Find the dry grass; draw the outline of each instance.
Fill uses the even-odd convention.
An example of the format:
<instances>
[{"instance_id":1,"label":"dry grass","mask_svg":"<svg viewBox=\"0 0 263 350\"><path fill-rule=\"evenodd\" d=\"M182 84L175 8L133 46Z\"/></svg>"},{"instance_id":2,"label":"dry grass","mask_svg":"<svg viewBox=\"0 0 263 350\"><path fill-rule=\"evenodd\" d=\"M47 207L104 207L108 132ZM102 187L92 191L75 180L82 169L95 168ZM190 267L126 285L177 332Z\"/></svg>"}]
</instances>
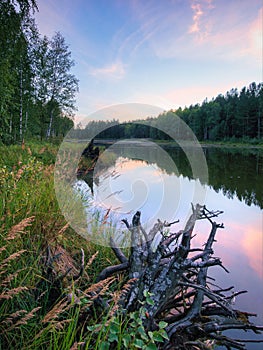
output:
<instances>
[{"instance_id":1,"label":"dry grass","mask_svg":"<svg viewBox=\"0 0 263 350\"><path fill-rule=\"evenodd\" d=\"M86 270L90 267L97 256L99 252L98 251L94 253L89 260L85 267L85 271Z\"/></svg>"},{"instance_id":2,"label":"dry grass","mask_svg":"<svg viewBox=\"0 0 263 350\"><path fill-rule=\"evenodd\" d=\"M71 280L73 276L74 276L79 272L78 269L76 262L72 257L68 251L59 244L54 245L56 246L50 247L50 251L51 257L53 260L52 264L53 272L54 272L56 276L63 276L67 277L69 281Z\"/></svg>"},{"instance_id":3,"label":"dry grass","mask_svg":"<svg viewBox=\"0 0 263 350\"><path fill-rule=\"evenodd\" d=\"M71 348L69 349L72 350L76 350L80 348L78 347L81 347L85 345L85 342L75 342Z\"/></svg>"},{"instance_id":4,"label":"dry grass","mask_svg":"<svg viewBox=\"0 0 263 350\"><path fill-rule=\"evenodd\" d=\"M17 319L18 318L23 314L27 313L27 311L25 310L19 310L9 315L6 319L2 321L2 323L8 325L14 323Z\"/></svg>"},{"instance_id":5,"label":"dry grass","mask_svg":"<svg viewBox=\"0 0 263 350\"><path fill-rule=\"evenodd\" d=\"M42 321L42 323L48 323L58 319L58 318L64 311L68 310L69 306L69 304L66 298L65 298L60 301L47 313Z\"/></svg>"},{"instance_id":6,"label":"dry grass","mask_svg":"<svg viewBox=\"0 0 263 350\"><path fill-rule=\"evenodd\" d=\"M6 246L4 246L0 248L0 253L3 253L1 252L6 251Z\"/></svg>"},{"instance_id":7,"label":"dry grass","mask_svg":"<svg viewBox=\"0 0 263 350\"><path fill-rule=\"evenodd\" d=\"M0 299L11 299L15 296L24 291L28 291L28 287L19 286L21 287L14 288L5 292L4 291L1 295L0 293Z\"/></svg>"},{"instance_id":8,"label":"dry grass","mask_svg":"<svg viewBox=\"0 0 263 350\"><path fill-rule=\"evenodd\" d=\"M36 315L37 311L41 309L41 307L37 307L33 309L32 310L19 320L14 323L8 328L6 330L7 332L13 330L14 328L18 328L21 325L26 325L30 319L31 319ZM23 309L22 311L24 311Z\"/></svg>"},{"instance_id":9,"label":"dry grass","mask_svg":"<svg viewBox=\"0 0 263 350\"><path fill-rule=\"evenodd\" d=\"M5 266L7 266L7 264L11 261L16 259L22 255L23 253L27 251L28 250L23 249L19 251L12 254L8 257L6 259L2 260L1 264L1 266L2 264L1 269Z\"/></svg>"},{"instance_id":10,"label":"dry grass","mask_svg":"<svg viewBox=\"0 0 263 350\"><path fill-rule=\"evenodd\" d=\"M87 296L92 296L92 299L105 294L109 288L109 286L117 279L114 277L109 277L104 280L98 282L91 285L90 287L83 291L83 294Z\"/></svg>"},{"instance_id":11,"label":"dry grass","mask_svg":"<svg viewBox=\"0 0 263 350\"><path fill-rule=\"evenodd\" d=\"M23 219L22 221L12 227L9 232L6 238L7 241L12 240L13 240L20 237L21 234L25 234L26 233L25 229L29 226L31 226L35 218L35 216L31 216L31 217Z\"/></svg>"},{"instance_id":12,"label":"dry grass","mask_svg":"<svg viewBox=\"0 0 263 350\"><path fill-rule=\"evenodd\" d=\"M116 291L113 293L112 294L112 299L114 303L109 315L111 317L116 313L119 308L119 304L121 299L125 298L125 297L129 292L133 284L137 279L138 278L133 278L129 280L128 281L125 285L124 285L120 291Z\"/></svg>"},{"instance_id":13,"label":"dry grass","mask_svg":"<svg viewBox=\"0 0 263 350\"><path fill-rule=\"evenodd\" d=\"M15 278L17 278L19 271L16 271L16 272L8 276L1 282L0 287L4 288L8 286Z\"/></svg>"},{"instance_id":14,"label":"dry grass","mask_svg":"<svg viewBox=\"0 0 263 350\"><path fill-rule=\"evenodd\" d=\"M56 200L53 183L54 164L43 164L41 159L49 161L50 145L37 149L25 147L20 156L16 150L10 159L8 163L5 172L0 173L4 188L4 198L0 205L0 280L0 349L42 349L49 344L55 344L54 349L76 349L82 347L87 331L85 325L97 321L97 317L93 312L94 301L109 295L112 284L116 279L112 277L94 284L91 282L111 254L106 250L96 251L96 247L86 241L81 237L76 237L61 214ZM83 247L88 256L84 263L84 253L81 259L79 253L76 258L71 254ZM42 258L44 248L48 244L50 251L50 260ZM72 279L80 273L80 267L84 267L84 272L77 280ZM98 317L102 317L103 311ZM97 261L98 255L101 260Z\"/></svg>"}]
</instances>

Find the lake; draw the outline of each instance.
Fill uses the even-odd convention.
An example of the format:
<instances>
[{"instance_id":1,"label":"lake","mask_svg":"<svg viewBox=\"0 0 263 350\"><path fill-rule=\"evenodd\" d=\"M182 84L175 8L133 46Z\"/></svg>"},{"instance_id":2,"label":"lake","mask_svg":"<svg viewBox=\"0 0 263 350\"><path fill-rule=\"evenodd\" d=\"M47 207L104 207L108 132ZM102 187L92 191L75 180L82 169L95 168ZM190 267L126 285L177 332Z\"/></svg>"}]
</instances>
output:
<instances>
[{"instance_id":1,"label":"lake","mask_svg":"<svg viewBox=\"0 0 263 350\"><path fill-rule=\"evenodd\" d=\"M217 241L214 245L215 256L220 257L225 267L229 270L228 274L222 269L217 267L210 268L210 276L216 279L216 284L222 287L235 286L235 291L247 290L248 292L237 297L235 307L240 310L256 313L258 317L252 317L251 321L258 324L263 324L263 242L262 238L263 232L263 151L255 149L235 149L219 147L203 147L204 161L197 158L197 165L193 164L196 150L192 148L186 151L179 147L153 144L148 141L122 141L109 146L101 155L95 167L94 171L83 180L78 181L77 186L85 195L87 200L92 204L87 211L87 215L91 215L91 208L98 208L102 214L101 220L109 219L115 224L116 236L120 236L124 229L120 222L124 217L130 220L136 211L140 210L142 214L142 222L145 228L149 229L157 219L169 221L180 220L178 224L172 226L171 231L181 230L190 214L191 202L203 204L210 210L221 210L225 213L216 219L219 223L223 222L225 227L217 231ZM197 221L195 229L195 237L192 242L196 247L201 247L205 241L210 229L210 223L202 221ZM230 331L233 336L239 338L256 339L256 335L251 332L246 333ZM247 343L247 349L261 349L262 344ZM197 166L201 168L196 173L193 168ZM200 170L203 175L199 177L192 173L198 174ZM206 165L208 171L206 175Z\"/></svg>"}]
</instances>

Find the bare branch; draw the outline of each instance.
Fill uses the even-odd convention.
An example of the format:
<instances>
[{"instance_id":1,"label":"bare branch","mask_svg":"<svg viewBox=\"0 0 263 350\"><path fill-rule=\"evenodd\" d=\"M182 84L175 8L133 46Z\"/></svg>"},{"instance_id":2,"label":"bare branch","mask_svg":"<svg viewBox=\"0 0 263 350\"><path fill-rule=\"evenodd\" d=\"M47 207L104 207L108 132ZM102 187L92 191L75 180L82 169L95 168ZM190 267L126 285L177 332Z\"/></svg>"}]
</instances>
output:
<instances>
[{"instance_id":1,"label":"bare branch","mask_svg":"<svg viewBox=\"0 0 263 350\"><path fill-rule=\"evenodd\" d=\"M110 245L115 255L121 263L125 263L129 261L128 260L120 248L118 247L117 246L113 238L111 236L110 238Z\"/></svg>"},{"instance_id":2,"label":"bare branch","mask_svg":"<svg viewBox=\"0 0 263 350\"><path fill-rule=\"evenodd\" d=\"M97 279L97 283L98 282L107 278L111 276L112 274L126 270L128 268L129 264L128 262L124 262L124 263L118 265L114 265L106 268L100 273Z\"/></svg>"}]
</instances>

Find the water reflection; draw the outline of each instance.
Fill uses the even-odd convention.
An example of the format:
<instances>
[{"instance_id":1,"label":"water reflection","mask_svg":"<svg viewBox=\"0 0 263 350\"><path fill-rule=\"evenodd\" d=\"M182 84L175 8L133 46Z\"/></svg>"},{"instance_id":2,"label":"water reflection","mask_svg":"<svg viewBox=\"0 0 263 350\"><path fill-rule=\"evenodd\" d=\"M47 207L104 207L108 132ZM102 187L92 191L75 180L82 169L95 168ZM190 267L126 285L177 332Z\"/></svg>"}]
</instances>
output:
<instances>
[{"instance_id":1,"label":"water reflection","mask_svg":"<svg viewBox=\"0 0 263 350\"><path fill-rule=\"evenodd\" d=\"M179 218L181 221L176 230L183 228L196 187L205 189L206 193L205 203L209 209L219 209L225 212L219 220L225 223L225 229L219 230L215 247L215 254L221 258L224 265L231 273L227 274L219 268L211 268L211 277L215 278L217 284L223 287L235 286L237 290L247 290L248 294L243 294L237 298L236 307L259 315L254 323L263 323L263 274L262 270L263 262L263 243L262 239L263 223L262 209L263 205L263 153L256 150L249 150L245 151L211 148L204 148L209 171L209 179L207 183L202 183L197 179L193 179L191 167L186 157L181 149L174 147L164 148L177 167L166 161L162 152L158 148L153 151L151 148L145 149L147 153L147 161L141 161L141 148L131 145L124 150L123 145L121 149L122 154L111 154L111 162L103 161L97 166L93 175L92 190L94 194L94 204L103 207L105 211L110 208L118 213L121 219L139 209L142 211L142 218L145 226L151 218L151 223L157 219L172 221ZM198 222L195 230L197 234L193 241L195 247L202 247L210 230L209 223L203 222ZM258 344L247 344L247 349L261 349ZM255 338L252 333L247 338ZM87 184L91 183L84 178ZM136 173L136 181L133 180Z\"/></svg>"},{"instance_id":2,"label":"water reflection","mask_svg":"<svg viewBox=\"0 0 263 350\"><path fill-rule=\"evenodd\" d=\"M262 184L263 180L263 152L259 150L235 150L212 148L205 149L206 157L209 169L209 183L216 191L221 190L229 198L237 197L239 200L243 201L248 205L254 204L262 209L263 207L263 188Z\"/></svg>"},{"instance_id":3,"label":"water reflection","mask_svg":"<svg viewBox=\"0 0 263 350\"><path fill-rule=\"evenodd\" d=\"M224 195L231 199L235 197L249 205L253 204L263 209L263 151L255 149L236 149L213 147L205 147L204 150L209 171L209 183L205 184L212 186L215 191L223 191ZM143 156L147 155L147 162L150 164L155 164L167 174L173 174L175 163L178 171L177 174L181 174L189 179L193 179L192 170L190 165L188 159L182 149L178 147L164 146L164 148L174 162L173 164L169 162L163 157L163 153L160 147L145 147ZM130 144L127 148L117 144L115 147L125 153L124 156L133 159L141 159L141 148L134 144ZM189 152L195 153L194 147Z\"/></svg>"}]
</instances>

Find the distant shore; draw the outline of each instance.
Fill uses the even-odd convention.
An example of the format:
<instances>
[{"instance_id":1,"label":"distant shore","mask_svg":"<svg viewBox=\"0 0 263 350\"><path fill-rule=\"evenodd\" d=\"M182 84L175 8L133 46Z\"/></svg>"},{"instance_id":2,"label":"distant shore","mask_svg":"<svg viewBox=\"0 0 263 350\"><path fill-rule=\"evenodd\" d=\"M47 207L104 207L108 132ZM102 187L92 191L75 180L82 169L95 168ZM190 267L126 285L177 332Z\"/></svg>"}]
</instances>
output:
<instances>
[{"instance_id":1,"label":"distant shore","mask_svg":"<svg viewBox=\"0 0 263 350\"><path fill-rule=\"evenodd\" d=\"M257 144L243 143L241 142L239 143L227 141L226 142L220 141L216 141L206 142L203 141L199 142L202 147L202 148L213 147L225 148L254 149L262 149L263 151L263 143L261 144ZM139 140L143 143L148 142L152 142L156 143L161 146L177 146L176 141L162 140L142 139L144 138L140 139L129 139L131 143L139 142ZM98 145L100 145L105 146L114 144L117 140L115 139L95 139L94 143ZM117 141L122 141L121 139Z\"/></svg>"}]
</instances>

